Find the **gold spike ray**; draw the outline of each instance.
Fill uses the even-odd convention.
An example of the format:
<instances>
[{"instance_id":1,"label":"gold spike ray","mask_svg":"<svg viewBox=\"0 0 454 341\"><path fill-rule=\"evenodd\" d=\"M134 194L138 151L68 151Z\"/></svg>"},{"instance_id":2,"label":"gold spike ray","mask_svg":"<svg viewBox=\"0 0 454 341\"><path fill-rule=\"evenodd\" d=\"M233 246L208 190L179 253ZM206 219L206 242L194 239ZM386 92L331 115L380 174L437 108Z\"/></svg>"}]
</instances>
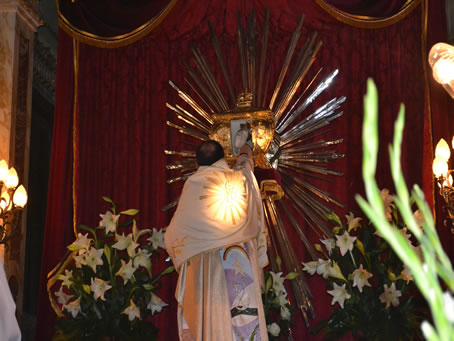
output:
<instances>
[{"instance_id":1,"label":"gold spike ray","mask_svg":"<svg viewBox=\"0 0 454 341\"><path fill-rule=\"evenodd\" d=\"M168 149L164 150L164 152L166 155L179 156L189 158L195 158L195 156L196 156L194 151L179 151L167 150Z\"/></svg>"},{"instance_id":2,"label":"gold spike ray","mask_svg":"<svg viewBox=\"0 0 454 341\"><path fill-rule=\"evenodd\" d=\"M194 69L183 59L182 61L184 65L185 65L189 75L204 95L203 97L192 84L185 78L186 81L190 86L202 100L211 110L212 112L216 111L217 112L222 111L220 105L213 99L215 98L214 94L210 92L210 90L202 81ZM211 104L209 106L205 99L207 99ZM214 107L214 110L211 108Z\"/></svg>"},{"instance_id":3,"label":"gold spike ray","mask_svg":"<svg viewBox=\"0 0 454 341\"><path fill-rule=\"evenodd\" d=\"M215 123L214 122L213 120L207 112L202 108L185 92L179 88L178 87L175 83L170 80L169 79L169 84L176 90L180 98L182 99L188 104L201 116L207 121L211 124Z\"/></svg>"},{"instance_id":4,"label":"gold spike ray","mask_svg":"<svg viewBox=\"0 0 454 341\"><path fill-rule=\"evenodd\" d=\"M283 211L284 209L285 214L289 219L293 227L297 233L304 245L305 245L306 249L313 260L317 260L318 258L312 245L302 230L295 218L291 213L286 204L284 200L279 200L278 202L278 206L282 207Z\"/></svg>"},{"instance_id":5,"label":"gold spike ray","mask_svg":"<svg viewBox=\"0 0 454 341\"><path fill-rule=\"evenodd\" d=\"M296 177L292 175L287 171L280 169L280 173L289 178L294 182L300 185L327 202L333 203L339 207L344 208L344 205L339 201L335 199L327 192L320 189L313 185L312 185L298 177Z\"/></svg>"},{"instance_id":6,"label":"gold spike ray","mask_svg":"<svg viewBox=\"0 0 454 341\"><path fill-rule=\"evenodd\" d=\"M191 50L193 54L196 65L205 82L213 95L212 99L214 100L222 111L228 110L228 106L216 81L205 58L198 48L192 48Z\"/></svg>"},{"instance_id":7,"label":"gold spike ray","mask_svg":"<svg viewBox=\"0 0 454 341\"><path fill-rule=\"evenodd\" d=\"M177 118L197 128L207 134L209 134L210 131L208 127L206 126L191 114L182 108L177 105L175 107L168 103L166 103L166 106L177 114Z\"/></svg>"},{"instance_id":8,"label":"gold spike ray","mask_svg":"<svg viewBox=\"0 0 454 341\"><path fill-rule=\"evenodd\" d=\"M212 43L214 49L221 67L222 72L228 88L231 99L232 107L234 107L236 103L236 100L232 85L225 61L219 41L212 26L211 22L208 22L211 37Z\"/></svg>"},{"instance_id":9,"label":"gold spike ray","mask_svg":"<svg viewBox=\"0 0 454 341\"><path fill-rule=\"evenodd\" d=\"M302 60L301 65L296 74L299 74L298 78L291 83L282 98L282 100L279 104L278 108L276 110L276 117L277 121L280 118L294 96L301 84L305 76L315 60L315 57L319 50L322 44L321 42L318 42L314 49L310 53L308 49L308 55L303 56Z\"/></svg>"},{"instance_id":10,"label":"gold spike ray","mask_svg":"<svg viewBox=\"0 0 454 341\"><path fill-rule=\"evenodd\" d=\"M246 59L244 36L244 32L243 28L241 14L239 10L237 13L237 25L238 41L240 56L241 73L242 79L242 85L243 90L248 88L247 78L246 63L245 59Z\"/></svg>"},{"instance_id":11,"label":"gold spike ray","mask_svg":"<svg viewBox=\"0 0 454 341\"><path fill-rule=\"evenodd\" d=\"M287 112L283 119L278 122L277 126L276 131L280 134L314 101L332 82L339 72L338 68L331 73L323 80L322 80L314 90L296 110L292 114L291 112L293 108Z\"/></svg>"},{"instance_id":12,"label":"gold spike ray","mask_svg":"<svg viewBox=\"0 0 454 341\"><path fill-rule=\"evenodd\" d=\"M259 74L258 87L257 96L253 96L257 98L256 103L263 106L264 100L265 95L262 95L264 73L266 61L266 54L268 45L269 29L269 20L270 10L266 8L265 12L265 16L264 25L261 44L260 61Z\"/></svg>"},{"instance_id":13,"label":"gold spike ray","mask_svg":"<svg viewBox=\"0 0 454 341\"><path fill-rule=\"evenodd\" d=\"M257 102L256 99L256 63L257 47L257 43L256 20L255 15L252 9L248 17L247 32L247 38L246 42L247 46L247 63L248 83L248 87L249 91L253 94L253 99L252 106L255 107Z\"/></svg>"},{"instance_id":14,"label":"gold spike ray","mask_svg":"<svg viewBox=\"0 0 454 341\"><path fill-rule=\"evenodd\" d=\"M193 130L184 126L181 126L170 121L166 121L167 125L178 130L180 133L188 135L203 141L208 140L208 136L206 136L206 135Z\"/></svg>"},{"instance_id":15,"label":"gold spike ray","mask_svg":"<svg viewBox=\"0 0 454 341\"><path fill-rule=\"evenodd\" d=\"M302 314L307 328L309 324L308 311L313 319L315 314L313 310L311 299L312 295L305 279L305 276L301 268L301 266L284 227L276 209L275 203L269 198L265 200L266 205L265 206L271 218L273 229L272 229L276 236L279 245L287 272L295 272L299 274L291 283L294 295L301 313Z\"/></svg>"},{"instance_id":16,"label":"gold spike ray","mask_svg":"<svg viewBox=\"0 0 454 341\"><path fill-rule=\"evenodd\" d=\"M299 20L297 27L294 32L290 43L287 52L280 74L277 81L276 86L271 99L269 106L270 110L273 110L274 104L283 82L289 66L300 36L303 23L304 19L304 15L302 14Z\"/></svg>"}]
</instances>

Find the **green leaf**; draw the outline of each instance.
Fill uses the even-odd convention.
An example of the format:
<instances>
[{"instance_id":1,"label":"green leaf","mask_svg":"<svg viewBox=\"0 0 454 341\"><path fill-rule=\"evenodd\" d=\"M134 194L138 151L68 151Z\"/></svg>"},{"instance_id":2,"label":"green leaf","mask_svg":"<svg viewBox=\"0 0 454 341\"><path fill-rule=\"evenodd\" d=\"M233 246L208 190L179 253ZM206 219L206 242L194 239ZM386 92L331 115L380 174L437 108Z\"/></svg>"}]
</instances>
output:
<instances>
[{"instance_id":1,"label":"green leaf","mask_svg":"<svg viewBox=\"0 0 454 341\"><path fill-rule=\"evenodd\" d=\"M104 247L104 253L107 259L109 265L111 265L111 250L107 244L105 244Z\"/></svg>"},{"instance_id":2,"label":"green leaf","mask_svg":"<svg viewBox=\"0 0 454 341\"><path fill-rule=\"evenodd\" d=\"M326 214L326 218L330 221L341 227L343 226L342 222L341 221L337 215L333 212L331 212Z\"/></svg>"},{"instance_id":3,"label":"green leaf","mask_svg":"<svg viewBox=\"0 0 454 341\"><path fill-rule=\"evenodd\" d=\"M272 285L272 280L271 276L268 276L265 287L265 293L267 293L270 289Z\"/></svg>"},{"instance_id":4,"label":"green leaf","mask_svg":"<svg viewBox=\"0 0 454 341\"><path fill-rule=\"evenodd\" d=\"M76 251L82 248L80 247L72 244L68 246L67 245L67 249L71 251Z\"/></svg>"},{"instance_id":5,"label":"green leaf","mask_svg":"<svg viewBox=\"0 0 454 341\"><path fill-rule=\"evenodd\" d=\"M322 248L320 244L314 244L315 251L316 250L319 252L323 253L323 252Z\"/></svg>"},{"instance_id":6,"label":"green leaf","mask_svg":"<svg viewBox=\"0 0 454 341\"><path fill-rule=\"evenodd\" d=\"M132 216L136 215L139 211L138 209L127 209L129 210L121 211L120 214L122 214Z\"/></svg>"},{"instance_id":7,"label":"green leaf","mask_svg":"<svg viewBox=\"0 0 454 341\"><path fill-rule=\"evenodd\" d=\"M102 199L107 202L113 204L111 205L115 205L115 203L111 200L113 199L108 198L110 197L102 196Z\"/></svg>"},{"instance_id":8,"label":"green leaf","mask_svg":"<svg viewBox=\"0 0 454 341\"><path fill-rule=\"evenodd\" d=\"M298 277L299 275L299 274L295 272L291 272L287 274L284 279L288 280L292 280Z\"/></svg>"},{"instance_id":9,"label":"green leaf","mask_svg":"<svg viewBox=\"0 0 454 341\"><path fill-rule=\"evenodd\" d=\"M278 268L278 271L281 271L281 259L278 255L276 258L276 264Z\"/></svg>"},{"instance_id":10,"label":"green leaf","mask_svg":"<svg viewBox=\"0 0 454 341\"><path fill-rule=\"evenodd\" d=\"M151 284L143 284L144 289L148 291L150 291L154 289L155 287Z\"/></svg>"},{"instance_id":11,"label":"green leaf","mask_svg":"<svg viewBox=\"0 0 454 341\"><path fill-rule=\"evenodd\" d=\"M363 256L366 256L366 254L363 243L360 241L362 240L356 239L356 246L359 251L360 251Z\"/></svg>"},{"instance_id":12,"label":"green leaf","mask_svg":"<svg viewBox=\"0 0 454 341\"><path fill-rule=\"evenodd\" d=\"M78 225L78 227L79 229L90 233L95 237L96 237L96 233L95 229L89 227L85 225Z\"/></svg>"},{"instance_id":13,"label":"green leaf","mask_svg":"<svg viewBox=\"0 0 454 341\"><path fill-rule=\"evenodd\" d=\"M169 274L175 271L175 270L174 266L170 266L164 270L159 276L161 276Z\"/></svg>"},{"instance_id":14,"label":"green leaf","mask_svg":"<svg viewBox=\"0 0 454 341\"><path fill-rule=\"evenodd\" d=\"M91 290L89 285L85 284L82 285L84 291L88 294L90 294Z\"/></svg>"},{"instance_id":15,"label":"green leaf","mask_svg":"<svg viewBox=\"0 0 454 341\"><path fill-rule=\"evenodd\" d=\"M338 226L337 226L333 228L332 231L334 234L340 234L340 232L342 228Z\"/></svg>"}]
</instances>

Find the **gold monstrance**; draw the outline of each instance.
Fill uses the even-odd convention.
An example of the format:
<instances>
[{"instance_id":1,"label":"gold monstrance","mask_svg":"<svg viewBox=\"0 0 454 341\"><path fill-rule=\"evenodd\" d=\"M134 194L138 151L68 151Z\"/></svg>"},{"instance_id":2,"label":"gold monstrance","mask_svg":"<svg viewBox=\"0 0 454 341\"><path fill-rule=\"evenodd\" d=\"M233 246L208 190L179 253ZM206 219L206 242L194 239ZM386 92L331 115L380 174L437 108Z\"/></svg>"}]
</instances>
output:
<instances>
[{"instance_id":1,"label":"gold monstrance","mask_svg":"<svg viewBox=\"0 0 454 341\"><path fill-rule=\"evenodd\" d=\"M337 75L339 70L333 71L320 80L321 68L309 81L305 79L322 45L317 39L317 33L313 32L299 48L299 43L304 16L302 15L290 41L281 70L270 98L268 94L269 72L265 78L265 68L269 46L269 11L266 10L260 39L258 39L256 20L253 12L247 17L246 34L243 28L242 17L238 14L238 42L241 65L241 80L233 79L229 73L219 41L210 23L209 25L212 43L224 81L222 91L205 57L196 46L191 49L195 68L185 61L188 77L184 79L191 90L191 95L177 86L174 82L168 81L184 102L185 106L166 104L174 112L178 123L168 120L167 125L197 140L215 139L223 146L227 161L233 165L236 158L232 148L231 122L241 120L247 122L252 132L254 161L259 170L255 172L262 191L263 204L270 241L270 258L273 271L277 271L276 252L280 256L288 272L296 272L300 275L291 283L297 305L307 325L309 321L308 314L315 317L310 291L294 248L303 244L312 259L317 260L314 248L300 226L301 222L317 234L317 240L333 237L326 215L332 211L328 205L344 206L327 192L312 184L311 179L332 176L340 176L344 174L322 165L345 156L336 152L333 147L342 142L342 138L323 138L326 126L343 114L339 109L346 97L334 98L316 107L314 103L318 96L327 89ZM176 150L166 149L165 153L173 158L167 165L168 171L178 172L166 181L170 184L181 182L194 173L197 167L194 150ZM301 240L297 243L290 241L287 231L293 228ZM177 205L177 198L162 209L166 211ZM237 89L246 89L235 99L233 83ZM284 224L283 215L288 222Z\"/></svg>"}]
</instances>

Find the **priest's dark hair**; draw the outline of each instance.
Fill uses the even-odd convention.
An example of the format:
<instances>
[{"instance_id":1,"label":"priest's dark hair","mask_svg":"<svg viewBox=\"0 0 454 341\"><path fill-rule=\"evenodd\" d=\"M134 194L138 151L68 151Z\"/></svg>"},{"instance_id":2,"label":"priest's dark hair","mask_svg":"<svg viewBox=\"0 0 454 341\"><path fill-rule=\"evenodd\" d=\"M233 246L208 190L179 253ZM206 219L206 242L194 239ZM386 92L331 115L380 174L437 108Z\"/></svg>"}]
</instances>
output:
<instances>
[{"instance_id":1,"label":"priest's dark hair","mask_svg":"<svg viewBox=\"0 0 454 341\"><path fill-rule=\"evenodd\" d=\"M201 143L197 149L196 154L196 160L199 166L207 166L211 165L224 157L224 151L221 145L217 141L213 140L208 140Z\"/></svg>"}]
</instances>

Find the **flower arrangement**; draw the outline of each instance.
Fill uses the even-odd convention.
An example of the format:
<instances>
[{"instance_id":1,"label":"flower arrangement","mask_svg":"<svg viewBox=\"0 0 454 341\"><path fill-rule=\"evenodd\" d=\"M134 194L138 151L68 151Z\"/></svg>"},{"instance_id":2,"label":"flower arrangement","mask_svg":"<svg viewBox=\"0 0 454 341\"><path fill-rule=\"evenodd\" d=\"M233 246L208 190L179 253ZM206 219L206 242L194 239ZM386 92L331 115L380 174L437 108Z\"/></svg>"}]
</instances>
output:
<instances>
[{"instance_id":1,"label":"flower arrangement","mask_svg":"<svg viewBox=\"0 0 454 341\"><path fill-rule=\"evenodd\" d=\"M160 277L175 270L172 265L156 276L152 275L151 257L160 253L160 248L164 248L163 231L146 229L142 230L137 229L136 222L133 218L138 212L135 208L116 213L118 207L110 198L102 197L111 204L112 208L100 216L101 220L96 228L80 225L79 230L86 233L78 233L77 239L67 248L72 252L67 266L55 277L59 288L54 294L62 311L62 316L57 320L55 340L98 340L104 338L127 340L156 340L158 331L147 318L159 312L167 305L153 292L160 287Z\"/></svg>"},{"instance_id":2,"label":"flower arrangement","mask_svg":"<svg viewBox=\"0 0 454 341\"><path fill-rule=\"evenodd\" d=\"M361 217L355 217L352 212L347 217L344 225L336 214L330 214L328 219L336 225L332 231L334 237L321 240L325 248L318 244L314 248L325 256L315 261L303 263L305 271L312 275L317 274L326 279L329 289L328 294L332 296L332 305L338 304L331 314L328 320L323 321L313 329L314 334L321 331L326 339L335 340L350 332L359 339L363 338L369 340L413 340L419 331L418 324L421 314L416 307L417 300L413 277L407 266L399 259L392 249L371 224L361 225ZM389 222L396 227L415 251L420 254L420 247L404 225L393 202L393 198L385 188L381 193L386 215ZM416 211L414 216L421 226L422 218L420 212Z\"/></svg>"},{"instance_id":3,"label":"flower arrangement","mask_svg":"<svg viewBox=\"0 0 454 341\"><path fill-rule=\"evenodd\" d=\"M292 280L298 276L298 273L291 272L284 277L282 277L281 266L281 261L278 256L276 259L276 263L279 272L276 273L272 271L265 272L265 288L262 294L262 299L267 326L267 330L270 341L271 340L287 339L292 325L291 318L295 308L290 304L284 284L284 280Z\"/></svg>"}]
</instances>

